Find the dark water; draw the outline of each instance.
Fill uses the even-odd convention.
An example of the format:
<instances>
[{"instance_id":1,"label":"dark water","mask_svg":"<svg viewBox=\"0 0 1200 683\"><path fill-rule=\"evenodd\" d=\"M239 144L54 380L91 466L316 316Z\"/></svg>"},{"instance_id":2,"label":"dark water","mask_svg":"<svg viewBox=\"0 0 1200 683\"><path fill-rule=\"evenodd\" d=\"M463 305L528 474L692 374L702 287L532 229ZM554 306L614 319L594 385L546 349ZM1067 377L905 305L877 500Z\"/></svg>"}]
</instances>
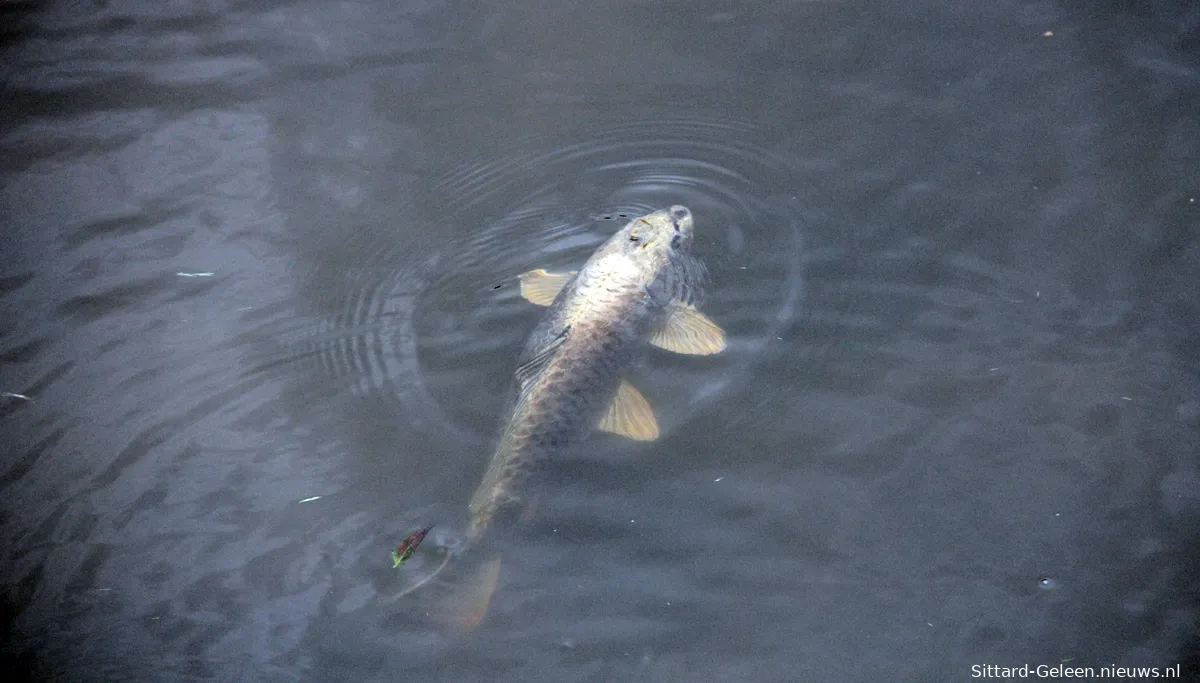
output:
<instances>
[{"instance_id":1,"label":"dark water","mask_svg":"<svg viewBox=\"0 0 1200 683\"><path fill-rule=\"evenodd\" d=\"M1 5L0 266L0 566L4 669L35 680L410 681L971 681L973 665L1176 666L1200 672L1200 339L1200 8L1186 1L650 2L63 2ZM412 528L436 523L430 545L454 543L493 443L517 353L540 312L515 295L516 273L577 265L630 214L687 203L713 280L704 310L730 332L730 350L715 359L654 354L634 379L656 408L665 436L648 446L599 435L540 472L535 518L511 543L489 617L473 633L449 636L408 600L385 600L438 559L432 548L395 572L387 553Z\"/></svg>"}]
</instances>

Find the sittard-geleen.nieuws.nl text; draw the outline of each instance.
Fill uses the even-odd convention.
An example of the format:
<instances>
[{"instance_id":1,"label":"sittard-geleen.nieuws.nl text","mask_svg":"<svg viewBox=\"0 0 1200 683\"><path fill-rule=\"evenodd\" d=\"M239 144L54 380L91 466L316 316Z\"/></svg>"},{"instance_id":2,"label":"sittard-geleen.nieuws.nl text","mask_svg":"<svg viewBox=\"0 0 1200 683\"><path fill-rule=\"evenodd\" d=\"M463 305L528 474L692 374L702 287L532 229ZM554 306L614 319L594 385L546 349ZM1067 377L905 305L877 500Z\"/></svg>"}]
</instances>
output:
<instances>
[{"instance_id":1,"label":"sittard-geleen.nieuws.nl text","mask_svg":"<svg viewBox=\"0 0 1200 683\"><path fill-rule=\"evenodd\" d=\"M971 678L1061 678L1134 679L1143 678L1180 679L1182 667L1178 664L1165 667L1139 667L1111 665L1098 667L1086 666L1071 666L1064 663L1052 665L1025 665L1012 667L995 665L971 665Z\"/></svg>"}]
</instances>

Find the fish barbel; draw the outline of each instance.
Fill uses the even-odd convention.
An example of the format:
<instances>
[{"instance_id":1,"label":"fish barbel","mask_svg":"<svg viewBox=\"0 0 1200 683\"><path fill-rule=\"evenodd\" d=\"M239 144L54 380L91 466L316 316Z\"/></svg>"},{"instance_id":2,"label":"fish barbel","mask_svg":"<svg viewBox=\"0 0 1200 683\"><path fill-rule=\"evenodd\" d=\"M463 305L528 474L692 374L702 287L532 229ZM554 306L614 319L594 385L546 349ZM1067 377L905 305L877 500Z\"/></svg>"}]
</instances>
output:
<instances>
[{"instance_id":1,"label":"fish barbel","mask_svg":"<svg viewBox=\"0 0 1200 683\"><path fill-rule=\"evenodd\" d=\"M725 347L724 331L696 309L706 270L692 254L693 216L686 207L677 205L634 219L598 248L578 272L558 273L537 269L520 275L521 294L527 301L550 308L527 342L515 373L515 396L510 405L509 416L483 478L469 502L471 518L461 550L475 543L501 512L521 502L519 487L535 465L598 429L640 441L652 441L660 435L651 404L623 377L646 344L678 353L705 355L720 353ZM485 568L486 595L494 588L499 567L497 558ZM449 556L430 576L405 592L411 592L437 574L449 560Z\"/></svg>"}]
</instances>

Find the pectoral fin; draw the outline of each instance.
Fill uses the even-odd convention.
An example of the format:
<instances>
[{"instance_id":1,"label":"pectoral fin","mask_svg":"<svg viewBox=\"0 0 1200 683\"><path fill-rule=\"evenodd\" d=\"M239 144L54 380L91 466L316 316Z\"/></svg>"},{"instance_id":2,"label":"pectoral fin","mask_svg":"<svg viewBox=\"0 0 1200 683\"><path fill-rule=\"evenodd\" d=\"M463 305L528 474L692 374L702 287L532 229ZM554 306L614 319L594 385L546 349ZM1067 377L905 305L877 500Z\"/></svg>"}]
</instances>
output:
<instances>
[{"instance_id":1,"label":"pectoral fin","mask_svg":"<svg viewBox=\"0 0 1200 683\"><path fill-rule=\"evenodd\" d=\"M650 343L657 347L680 354L707 355L717 354L726 348L724 331L709 318L690 305L679 305L671 313L660 330L651 338Z\"/></svg>"},{"instance_id":2,"label":"pectoral fin","mask_svg":"<svg viewBox=\"0 0 1200 683\"><path fill-rule=\"evenodd\" d=\"M577 271L571 271L567 273L551 273L543 269L536 269L519 275L521 296L530 302L540 306L549 306L569 280L575 275Z\"/></svg>"},{"instance_id":3,"label":"pectoral fin","mask_svg":"<svg viewBox=\"0 0 1200 683\"><path fill-rule=\"evenodd\" d=\"M651 406L641 393L626 381L622 380L612 402L598 424L598 429L640 441L652 441L659 437L659 428Z\"/></svg>"}]
</instances>

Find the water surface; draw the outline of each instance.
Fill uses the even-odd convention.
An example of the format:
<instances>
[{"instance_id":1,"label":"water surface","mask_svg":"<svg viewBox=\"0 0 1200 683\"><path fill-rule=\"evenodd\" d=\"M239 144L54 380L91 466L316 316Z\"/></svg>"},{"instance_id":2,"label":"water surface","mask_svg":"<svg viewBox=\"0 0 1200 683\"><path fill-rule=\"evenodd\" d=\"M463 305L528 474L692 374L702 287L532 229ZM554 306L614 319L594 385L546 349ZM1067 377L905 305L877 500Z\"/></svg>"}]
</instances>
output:
<instances>
[{"instance_id":1,"label":"water surface","mask_svg":"<svg viewBox=\"0 0 1200 683\"><path fill-rule=\"evenodd\" d=\"M540 3L360 2L4 4L0 152L0 392L0 548L5 666L35 680L968 681L972 665L1197 666L1200 408L1196 275L1200 274L1200 13L1188 3L1056 2ZM497 432L517 354L541 312L517 296L518 272L574 267L629 217L676 203L689 205L712 282L703 309L729 332L729 351L713 359L652 354L632 379L654 404L665 434L650 445L599 434L539 472L534 519L512 539L488 618L470 634L448 634L413 600L387 601L455 542ZM388 552L411 529L438 527L404 571L392 570Z\"/></svg>"}]
</instances>

